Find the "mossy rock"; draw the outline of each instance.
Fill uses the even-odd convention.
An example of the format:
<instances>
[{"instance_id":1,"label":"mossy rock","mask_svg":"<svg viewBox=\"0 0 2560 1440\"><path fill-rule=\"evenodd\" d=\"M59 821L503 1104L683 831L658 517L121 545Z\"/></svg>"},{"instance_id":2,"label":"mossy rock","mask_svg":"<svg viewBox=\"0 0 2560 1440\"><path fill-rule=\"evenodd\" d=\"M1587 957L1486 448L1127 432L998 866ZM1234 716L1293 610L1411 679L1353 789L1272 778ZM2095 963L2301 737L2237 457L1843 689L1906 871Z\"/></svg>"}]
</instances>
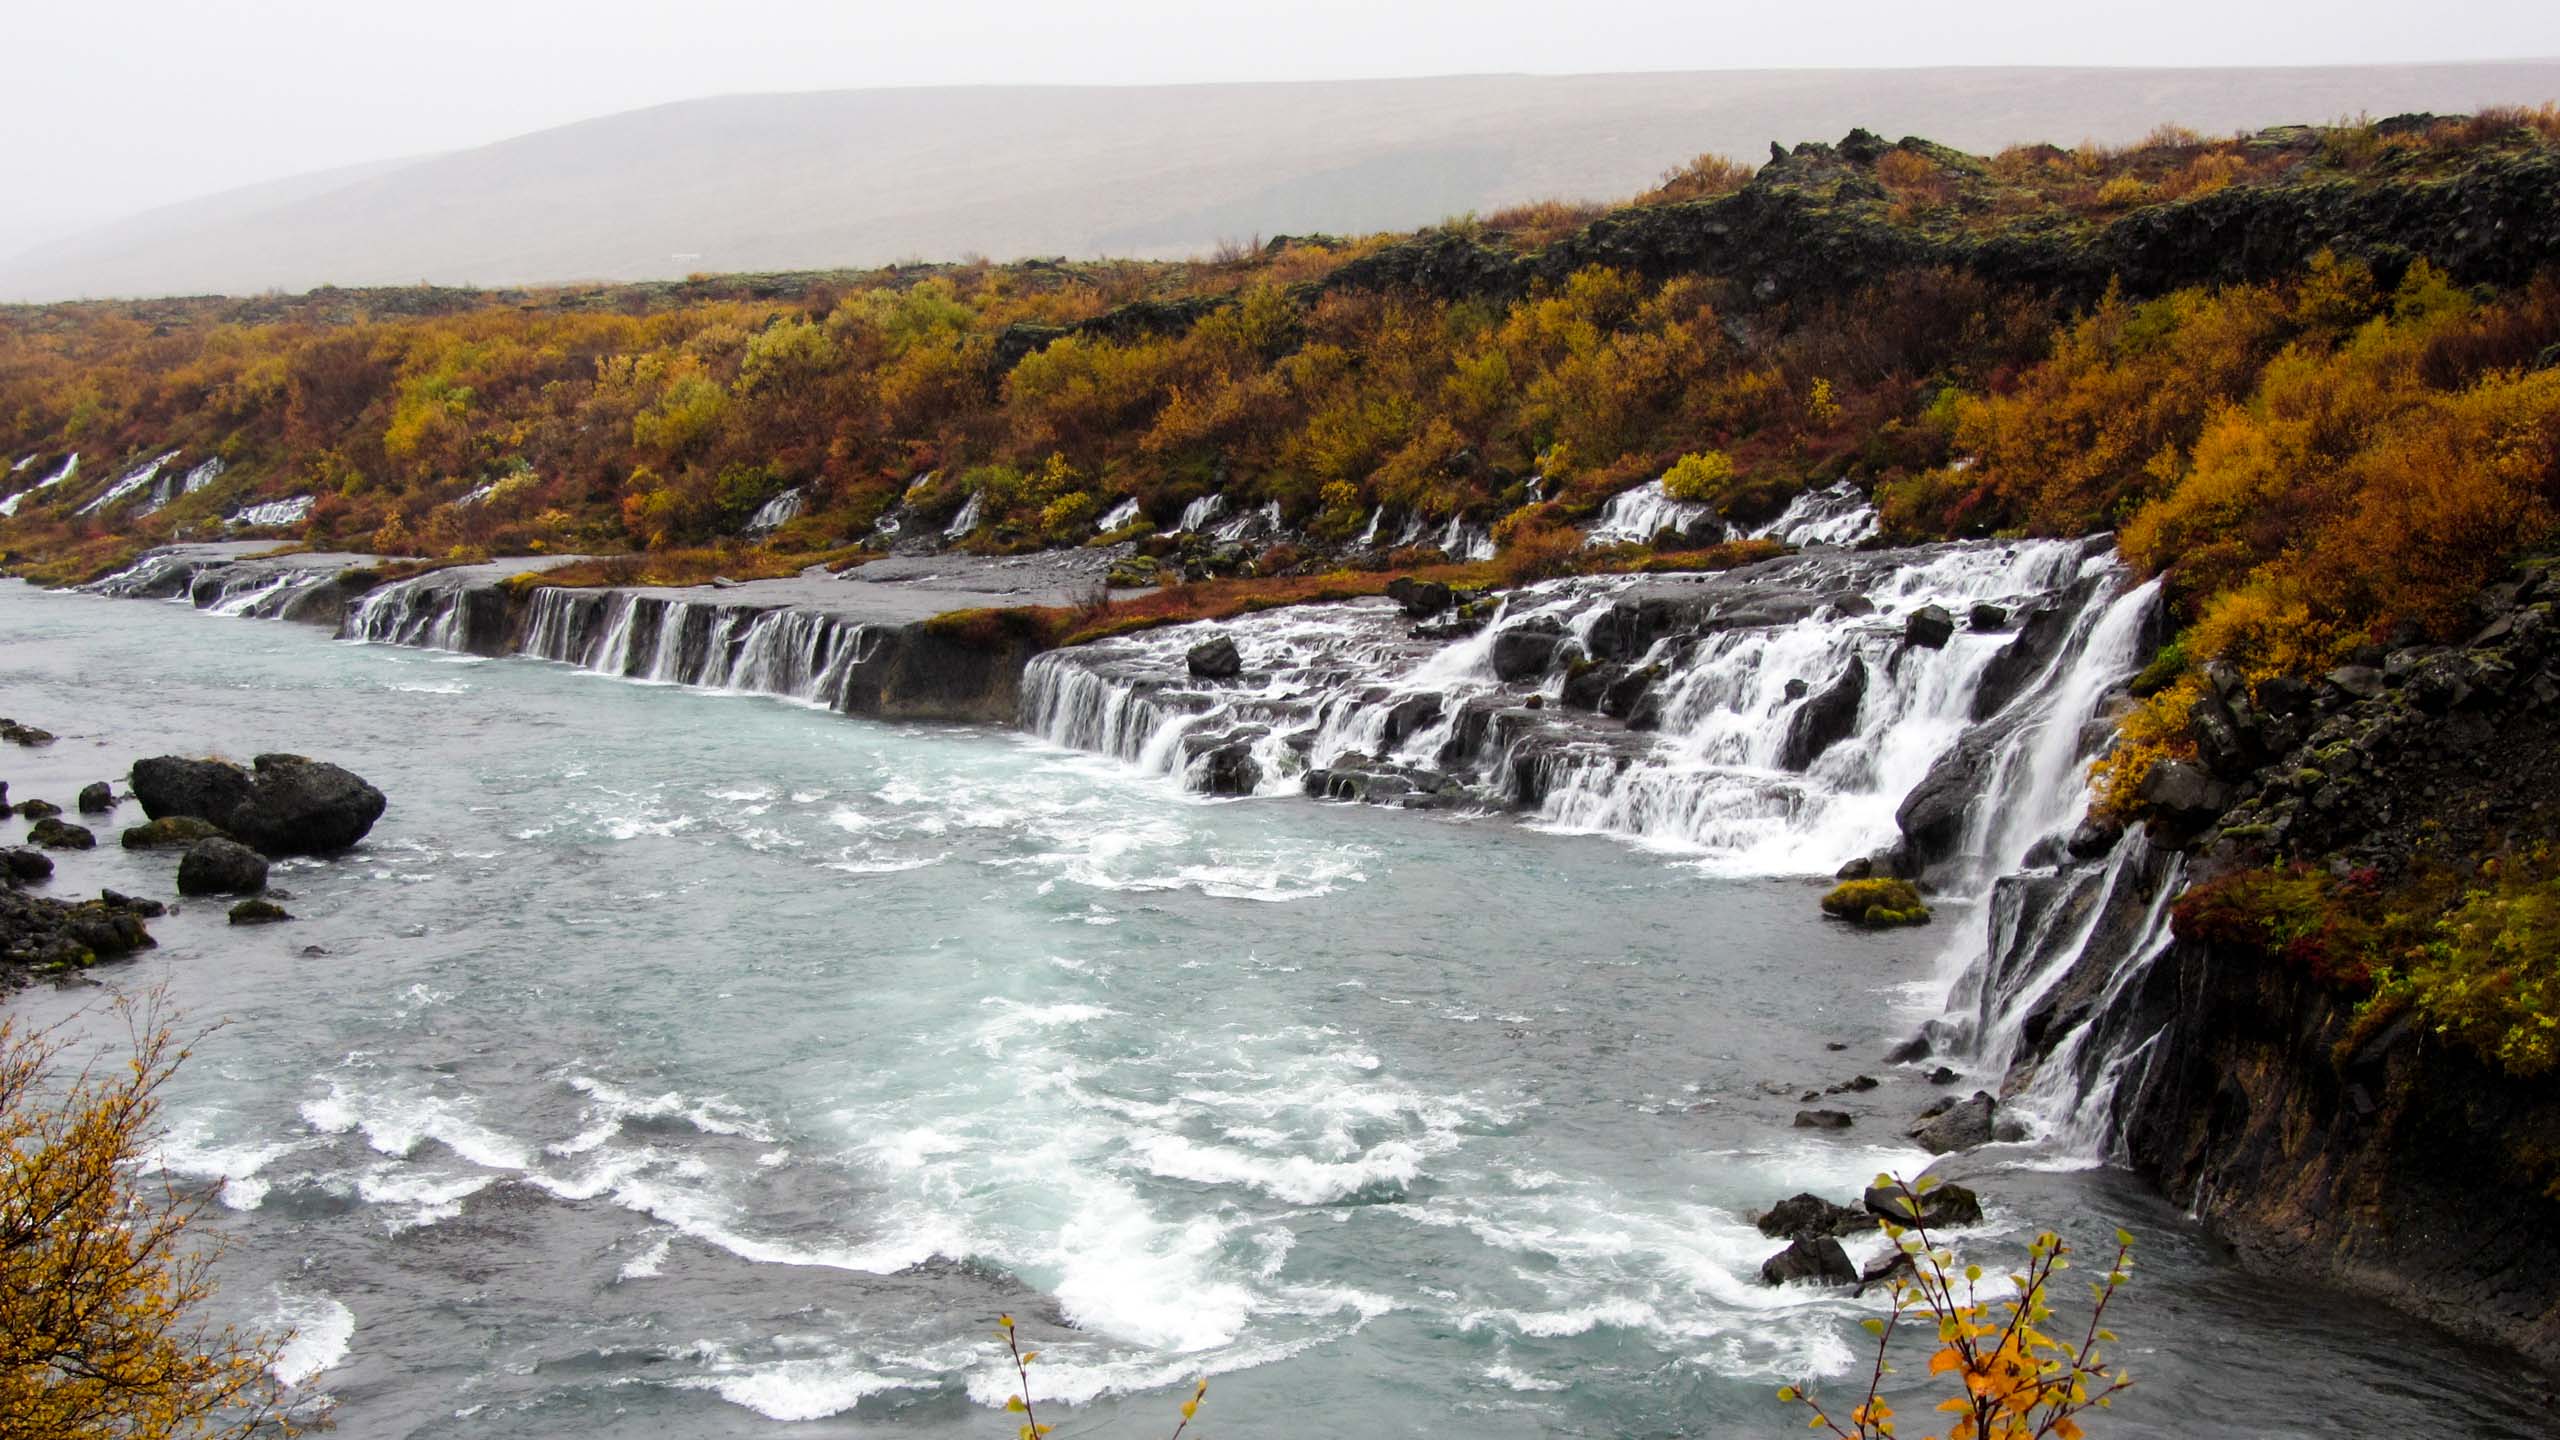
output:
<instances>
[{"instance_id":1,"label":"mossy rock","mask_svg":"<svg viewBox=\"0 0 2560 1440\"><path fill-rule=\"evenodd\" d=\"M1930 923L1931 913L1915 886L1905 879L1872 878L1844 881L1823 897L1820 906L1826 915L1867 928L1888 928Z\"/></svg>"},{"instance_id":2,"label":"mossy rock","mask_svg":"<svg viewBox=\"0 0 2560 1440\"><path fill-rule=\"evenodd\" d=\"M184 816L168 816L123 830L121 840L123 847L129 849L186 848L208 838L228 838L221 828L199 818Z\"/></svg>"},{"instance_id":3,"label":"mossy rock","mask_svg":"<svg viewBox=\"0 0 2560 1440\"><path fill-rule=\"evenodd\" d=\"M95 846L95 835L85 827L48 816L37 821L29 830L28 839L34 844L50 849L88 850Z\"/></svg>"},{"instance_id":4,"label":"mossy rock","mask_svg":"<svg viewBox=\"0 0 2560 1440\"><path fill-rule=\"evenodd\" d=\"M61 815L63 811L59 804L38 798L23 801L16 808L17 812L22 818L32 821L39 821Z\"/></svg>"},{"instance_id":5,"label":"mossy rock","mask_svg":"<svg viewBox=\"0 0 2560 1440\"><path fill-rule=\"evenodd\" d=\"M236 903L228 912L228 922L233 925L262 924L293 920L294 916L280 905L266 899L252 898Z\"/></svg>"}]
</instances>

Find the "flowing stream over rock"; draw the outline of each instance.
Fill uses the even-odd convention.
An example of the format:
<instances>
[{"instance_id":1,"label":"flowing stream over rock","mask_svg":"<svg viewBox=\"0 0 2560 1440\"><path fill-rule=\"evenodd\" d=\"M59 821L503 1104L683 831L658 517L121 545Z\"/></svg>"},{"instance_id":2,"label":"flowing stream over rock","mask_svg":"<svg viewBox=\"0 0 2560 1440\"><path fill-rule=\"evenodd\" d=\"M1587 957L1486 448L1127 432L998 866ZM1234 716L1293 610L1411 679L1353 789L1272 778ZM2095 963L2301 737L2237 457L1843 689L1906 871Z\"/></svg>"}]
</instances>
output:
<instances>
[{"instance_id":1,"label":"flowing stream over rock","mask_svg":"<svg viewBox=\"0 0 2560 1440\"><path fill-rule=\"evenodd\" d=\"M1237 620L1240 677L1195 681L1177 629L1040 658L1024 679L1022 732L822 717L887 631L816 611L692 592L532 590L519 617L522 663L484 659L494 587L446 572L372 588L344 610L349 639L10 587L0 593L10 707L70 742L10 760L16 795L68 790L137 754L298 750L346 762L392 795L392 811L354 856L278 865L299 922L236 932L208 905L154 923L163 948L99 976L119 988L164 981L198 1017L229 1016L173 1090L162 1168L190 1184L223 1176L224 1296L239 1317L300 1326L289 1369L342 1400L351 1434L990 1433L1010 1381L987 1324L1010 1310L1043 1352L1038 1393L1075 1429L1158 1425L1196 1376L1216 1377L1204 1422L1226 1435L1782 1433L1770 1388L1811 1375L1849 1386L1874 1300L1759 1286L1753 1211L1804 1188L1846 1199L1872 1173L1928 1163L1901 1129L1939 1090L1886 1052L1924 1026L1988 1080L2040 1038L2029 1082L2049 1143L1986 1151L1990 1227L1963 1240L1992 1263L2046 1225L2095 1245L2118 1223L2143 1233L2145 1273L2120 1319L2151 1383L2114 1415L2114 1434L2155 1437L2503 1430L2496 1380L2462 1352L2331 1296L2238 1277L2169 1211L2088 1162L2104 1135L2082 1127L2143 1053L2131 1005L2173 876L2135 840L2070 860L2081 772L2107 699L2141 656L2154 597L2088 545L2026 542L1800 555L1724 578L1560 581L1517 595L1478 633L1370 601ZM1933 930L1865 935L1814 916L1830 868L1897 840L1910 797L1961 773L1926 862L1945 888ZM337 583L327 556L240 570L147 564L105 588L246 617L284 615ZM167 891L167 859L111 846L67 861L55 887ZM1799 1097L1863 1074L1848 1132L1793 1129ZM37 1019L69 1015L95 993L33 991L11 1003Z\"/></svg>"}]
</instances>

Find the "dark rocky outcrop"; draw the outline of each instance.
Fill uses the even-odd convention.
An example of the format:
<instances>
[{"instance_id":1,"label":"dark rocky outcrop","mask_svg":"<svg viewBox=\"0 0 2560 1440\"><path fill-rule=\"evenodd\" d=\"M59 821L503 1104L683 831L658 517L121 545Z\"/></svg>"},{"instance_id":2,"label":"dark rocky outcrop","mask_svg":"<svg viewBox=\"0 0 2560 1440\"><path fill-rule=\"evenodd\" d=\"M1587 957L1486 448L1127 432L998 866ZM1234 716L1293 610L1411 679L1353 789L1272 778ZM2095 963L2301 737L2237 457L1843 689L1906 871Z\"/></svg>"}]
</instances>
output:
<instances>
[{"instance_id":1,"label":"dark rocky outcrop","mask_svg":"<svg viewBox=\"0 0 2560 1440\"><path fill-rule=\"evenodd\" d=\"M1916 1225L1933 1231L1981 1224L1983 1212L1978 1194L1964 1185L1947 1182L1907 1191L1901 1186L1871 1186L1862 1193L1862 1205L1869 1215L1907 1227Z\"/></svg>"},{"instance_id":2,"label":"dark rocky outcrop","mask_svg":"<svg viewBox=\"0 0 2560 1440\"><path fill-rule=\"evenodd\" d=\"M199 841L181 858L176 880L178 892L186 896L253 893L265 888L269 863L256 851L229 839L212 838Z\"/></svg>"},{"instance_id":3,"label":"dark rocky outcrop","mask_svg":"<svg viewBox=\"0 0 2560 1440\"><path fill-rule=\"evenodd\" d=\"M1827 1286L1854 1285L1859 1282L1859 1271L1837 1239L1826 1237L1799 1238L1764 1263L1759 1278L1764 1285L1777 1286L1799 1283L1809 1283Z\"/></svg>"},{"instance_id":4,"label":"dark rocky outcrop","mask_svg":"<svg viewBox=\"0 0 2560 1440\"><path fill-rule=\"evenodd\" d=\"M272 923L291 920L296 918L281 906L267 899L253 897L233 905L228 912L228 923L236 926Z\"/></svg>"},{"instance_id":5,"label":"dark rocky outcrop","mask_svg":"<svg viewBox=\"0 0 2560 1440\"><path fill-rule=\"evenodd\" d=\"M1955 635L1956 625L1953 616L1942 607L1933 604L1917 608L1906 617L1903 637L1906 644L1929 649L1942 648Z\"/></svg>"},{"instance_id":6,"label":"dark rocky outcrop","mask_svg":"<svg viewBox=\"0 0 2560 1440\"><path fill-rule=\"evenodd\" d=\"M53 733L37 727L25 725L13 719L0 718L0 740L26 747L36 747L51 744L56 738Z\"/></svg>"},{"instance_id":7,"label":"dark rocky outcrop","mask_svg":"<svg viewBox=\"0 0 2560 1440\"><path fill-rule=\"evenodd\" d=\"M1810 1193L1801 1193L1776 1204L1756 1220L1757 1227L1764 1236L1791 1240L1862 1234L1874 1229L1875 1219L1861 1209L1836 1204Z\"/></svg>"},{"instance_id":8,"label":"dark rocky outcrop","mask_svg":"<svg viewBox=\"0 0 2560 1440\"><path fill-rule=\"evenodd\" d=\"M2026 1138L2025 1128L2013 1120L2002 1119L1998 1100L1987 1092L1977 1091L1970 1098L1950 1104L1912 1127L1908 1133L1933 1155L1964 1151L1997 1141L2014 1141Z\"/></svg>"},{"instance_id":9,"label":"dark rocky outcrop","mask_svg":"<svg viewBox=\"0 0 2560 1440\"><path fill-rule=\"evenodd\" d=\"M270 855L327 854L348 849L364 837L386 808L383 793L342 767L293 755L267 754L255 758L253 772L224 761L164 756L137 761L132 772L133 793L153 820L180 815L210 822L236 838Z\"/></svg>"},{"instance_id":10,"label":"dark rocky outcrop","mask_svg":"<svg viewBox=\"0 0 2560 1440\"><path fill-rule=\"evenodd\" d=\"M1838 1130L1850 1128L1854 1122L1852 1116L1847 1112L1835 1109L1808 1109L1796 1111L1794 1118L1794 1128Z\"/></svg>"},{"instance_id":11,"label":"dark rocky outcrop","mask_svg":"<svg viewBox=\"0 0 2560 1440\"><path fill-rule=\"evenodd\" d=\"M1504 630L1494 638L1490 662L1497 677L1507 683L1540 678L1553 668L1567 640L1561 624L1551 621L1530 621Z\"/></svg>"},{"instance_id":12,"label":"dark rocky outcrop","mask_svg":"<svg viewBox=\"0 0 2560 1440\"><path fill-rule=\"evenodd\" d=\"M19 817L32 821L40 821L59 816L64 813L59 804L40 798L31 798L20 802L15 808Z\"/></svg>"},{"instance_id":13,"label":"dark rocky outcrop","mask_svg":"<svg viewBox=\"0 0 2560 1440\"><path fill-rule=\"evenodd\" d=\"M135 912L98 901L73 903L27 894L13 886L0 886L0 989L20 982L23 972L80 968L154 944Z\"/></svg>"},{"instance_id":14,"label":"dark rocky outcrop","mask_svg":"<svg viewBox=\"0 0 2560 1440\"><path fill-rule=\"evenodd\" d=\"M76 803L78 810L84 814L102 814L113 810L118 802L118 798L110 784L102 781L93 783L85 787L79 792Z\"/></svg>"},{"instance_id":15,"label":"dark rocky outcrop","mask_svg":"<svg viewBox=\"0 0 2560 1440\"><path fill-rule=\"evenodd\" d=\"M0 849L0 879L15 884L35 883L51 878L55 868L53 860L36 849L14 846Z\"/></svg>"},{"instance_id":16,"label":"dark rocky outcrop","mask_svg":"<svg viewBox=\"0 0 2560 1440\"><path fill-rule=\"evenodd\" d=\"M1868 668L1864 660L1853 660L1840 676L1806 699L1789 720L1780 755L1780 767L1794 771L1803 771L1833 745L1855 733L1859 714L1869 682Z\"/></svg>"}]
</instances>

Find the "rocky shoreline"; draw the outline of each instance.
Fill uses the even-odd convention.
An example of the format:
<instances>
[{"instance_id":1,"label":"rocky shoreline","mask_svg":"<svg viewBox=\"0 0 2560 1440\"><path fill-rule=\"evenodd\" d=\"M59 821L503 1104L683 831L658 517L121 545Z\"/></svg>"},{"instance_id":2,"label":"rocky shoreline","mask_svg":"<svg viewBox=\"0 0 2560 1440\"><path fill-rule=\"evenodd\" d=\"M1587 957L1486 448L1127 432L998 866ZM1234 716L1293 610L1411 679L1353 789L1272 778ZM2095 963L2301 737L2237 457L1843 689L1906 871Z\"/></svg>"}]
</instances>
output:
<instances>
[{"instance_id":1,"label":"rocky shoreline","mask_svg":"<svg viewBox=\"0 0 2560 1440\"><path fill-rule=\"evenodd\" d=\"M178 897L228 903L231 924L261 924L294 918L278 902L292 897L267 885L269 856L341 854L361 842L388 805L380 791L342 767L292 754L260 754L249 769L221 760L156 755L133 763L126 794L104 780L83 787L77 798L82 815L102 820L130 801L148 817L120 835L124 850L178 852L172 885ZM72 900L43 893L98 842L91 828L62 821L58 804L36 797L9 804L7 784L0 781L0 810L30 821L25 845L0 847L0 994L45 976L61 980L157 944L143 922L168 914L175 903L102 889L96 899ZM7 721L12 742L24 746L51 744L51 734Z\"/></svg>"}]
</instances>

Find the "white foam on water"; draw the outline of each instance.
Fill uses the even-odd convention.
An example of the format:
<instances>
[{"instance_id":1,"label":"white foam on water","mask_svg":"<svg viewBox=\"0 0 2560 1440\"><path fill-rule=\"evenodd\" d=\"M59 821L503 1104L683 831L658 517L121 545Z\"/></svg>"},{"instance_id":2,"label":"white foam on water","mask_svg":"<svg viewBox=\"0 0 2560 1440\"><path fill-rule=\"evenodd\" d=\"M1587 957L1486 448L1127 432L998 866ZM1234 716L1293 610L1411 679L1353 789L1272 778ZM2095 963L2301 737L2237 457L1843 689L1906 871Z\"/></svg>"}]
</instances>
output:
<instances>
[{"instance_id":1,"label":"white foam on water","mask_svg":"<svg viewBox=\"0 0 2560 1440\"><path fill-rule=\"evenodd\" d=\"M270 1182L259 1175L272 1162L305 1147L306 1142L294 1140L226 1141L217 1137L215 1120L211 1114L192 1114L176 1120L144 1159L144 1167L191 1179L222 1182L220 1197L224 1207L239 1211L257 1210L270 1190Z\"/></svg>"},{"instance_id":2,"label":"white foam on water","mask_svg":"<svg viewBox=\"0 0 2560 1440\"><path fill-rule=\"evenodd\" d=\"M929 1382L897 1379L864 1369L852 1356L818 1358L793 1358L757 1363L724 1363L712 1374L673 1381L677 1388L711 1391L724 1400L776 1421L793 1422L819 1420L854 1409L863 1398L902 1388L929 1388Z\"/></svg>"},{"instance_id":3,"label":"white foam on water","mask_svg":"<svg viewBox=\"0 0 2560 1440\"><path fill-rule=\"evenodd\" d=\"M466 1160L491 1169L523 1170L532 1164L532 1150L522 1142L478 1122L473 1101L366 1088L332 1078L327 1096L304 1101L299 1111L311 1129L332 1135L360 1129L371 1147L382 1154L406 1159L428 1140L439 1142Z\"/></svg>"},{"instance_id":4,"label":"white foam on water","mask_svg":"<svg viewBox=\"0 0 2560 1440\"><path fill-rule=\"evenodd\" d=\"M279 1289L268 1324L293 1331L293 1336L273 1361L270 1372L287 1385L302 1385L340 1362L349 1352L356 1327L355 1314L343 1303L328 1295L298 1295Z\"/></svg>"},{"instance_id":5,"label":"white foam on water","mask_svg":"<svg viewBox=\"0 0 2560 1440\"><path fill-rule=\"evenodd\" d=\"M1486 1378L1511 1390L1521 1392L1559 1392L1570 1388L1567 1382L1544 1379L1528 1373L1507 1362L1499 1362L1484 1368L1482 1373Z\"/></svg>"},{"instance_id":6,"label":"white foam on water","mask_svg":"<svg viewBox=\"0 0 2560 1440\"><path fill-rule=\"evenodd\" d=\"M1422 1155L1414 1144L1400 1140L1384 1142L1352 1161L1322 1162L1303 1155L1268 1158L1228 1147L1204 1145L1175 1134L1143 1136L1132 1145L1134 1157L1150 1174L1199 1183L1248 1187L1292 1204L1311 1205L1329 1203L1371 1193L1399 1193L1422 1174Z\"/></svg>"}]
</instances>

